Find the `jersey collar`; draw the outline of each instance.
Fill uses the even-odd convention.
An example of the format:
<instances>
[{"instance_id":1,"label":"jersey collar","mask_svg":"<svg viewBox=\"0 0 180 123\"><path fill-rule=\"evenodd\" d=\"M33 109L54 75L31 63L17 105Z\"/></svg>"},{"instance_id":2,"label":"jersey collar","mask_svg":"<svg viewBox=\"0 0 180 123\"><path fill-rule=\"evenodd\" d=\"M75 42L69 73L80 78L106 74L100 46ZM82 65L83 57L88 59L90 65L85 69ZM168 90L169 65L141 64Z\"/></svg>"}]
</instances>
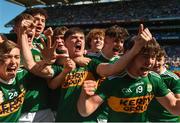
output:
<instances>
[{"instance_id":1,"label":"jersey collar","mask_svg":"<svg viewBox=\"0 0 180 123\"><path fill-rule=\"evenodd\" d=\"M112 61L117 57L115 56L111 58L109 58L101 51L100 50L101 55L107 60L110 61Z\"/></svg>"},{"instance_id":2,"label":"jersey collar","mask_svg":"<svg viewBox=\"0 0 180 123\"><path fill-rule=\"evenodd\" d=\"M15 79L16 78L11 79L8 81L6 81L1 78L0 77L0 82L4 84L9 85L13 84L13 83Z\"/></svg>"}]
</instances>

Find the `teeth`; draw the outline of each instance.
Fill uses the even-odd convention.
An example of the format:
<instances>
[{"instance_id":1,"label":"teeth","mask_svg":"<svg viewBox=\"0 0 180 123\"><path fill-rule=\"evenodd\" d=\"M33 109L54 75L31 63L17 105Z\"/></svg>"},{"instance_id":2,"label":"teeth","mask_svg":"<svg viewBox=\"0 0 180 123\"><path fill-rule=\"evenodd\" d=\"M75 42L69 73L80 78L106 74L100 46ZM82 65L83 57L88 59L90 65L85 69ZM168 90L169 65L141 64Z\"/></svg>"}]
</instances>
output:
<instances>
[{"instance_id":1,"label":"teeth","mask_svg":"<svg viewBox=\"0 0 180 123\"><path fill-rule=\"evenodd\" d=\"M102 44L97 44L95 45L100 46Z\"/></svg>"},{"instance_id":2,"label":"teeth","mask_svg":"<svg viewBox=\"0 0 180 123\"><path fill-rule=\"evenodd\" d=\"M77 42L76 45L81 45L81 42Z\"/></svg>"},{"instance_id":3,"label":"teeth","mask_svg":"<svg viewBox=\"0 0 180 123\"><path fill-rule=\"evenodd\" d=\"M81 42L77 42L75 48L80 50L81 48Z\"/></svg>"}]
</instances>

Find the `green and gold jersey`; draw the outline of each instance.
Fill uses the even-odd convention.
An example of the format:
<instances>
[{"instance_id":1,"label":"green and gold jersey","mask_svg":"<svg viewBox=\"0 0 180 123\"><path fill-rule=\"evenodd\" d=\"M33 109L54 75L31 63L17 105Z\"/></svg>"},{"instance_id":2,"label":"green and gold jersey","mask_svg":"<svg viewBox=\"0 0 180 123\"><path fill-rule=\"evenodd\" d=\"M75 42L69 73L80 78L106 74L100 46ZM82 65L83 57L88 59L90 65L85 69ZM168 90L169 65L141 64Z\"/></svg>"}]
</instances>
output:
<instances>
[{"instance_id":1,"label":"green and gold jersey","mask_svg":"<svg viewBox=\"0 0 180 123\"><path fill-rule=\"evenodd\" d=\"M17 72L16 76L13 80L12 78L12 84L5 84L5 81L4 84L2 79L1 78L0 87L0 100L1 98L0 107L0 122L14 122L18 121L19 118L21 114L22 106L23 104L26 91L26 84L29 80L31 75L30 73L23 69L19 69Z\"/></svg>"},{"instance_id":2,"label":"green and gold jersey","mask_svg":"<svg viewBox=\"0 0 180 123\"><path fill-rule=\"evenodd\" d=\"M179 117L174 115L173 115L163 107L162 106L156 99L153 99L148 108L148 117L149 121L154 122L164 122L162 121L171 122L180 122ZM171 90L174 94L180 94L180 79L177 75L172 72L168 70L166 70L161 74L160 75L164 81L165 85L166 83L167 88Z\"/></svg>"},{"instance_id":3,"label":"green and gold jersey","mask_svg":"<svg viewBox=\"0 0 180 123\"><path fill-rule=\"evenodd\" d=\"M64 82L61 87L61 94L59 102L60 103L58 109L57 114L56 121L60 122L61 121L66 122L64 121L72 122L70 121L77 122L85 122L96 121L97 119L94 115L86 118L81 117L77 110L77 103L79 96L81 92L81 88L85 80L95 80L99 78L99 75L97 75L96 70L97 65L100 63L99 61L95 60L91 60L91 61L87 66L83 67L76 67L76 69L67 74L67 75ZM55 74L59 73L57 69L57 66L54 67L54 72ZM60 68L59 70L61 70Z\"/></svg>"},{"instance_id":4,"label":"green and gold jersey","mask_svg":"<svg viewBox=\"0 0 180 123\"><path fill-rule=\"evenodd\" d=\"M138 122L147 121L147 108L150 102L153 98L155 96L161 97L164 96L169 93L169 92L166 86L162 81L159 75L153 72L150 72L147 77L143 77L135 78L126 72L124 72L119 75L113 76L108 77L97 89L96 94L98 94L103 100L107 100L107 101L109 108L108 121L123 122Z\"/></svg>"}]
</instances>

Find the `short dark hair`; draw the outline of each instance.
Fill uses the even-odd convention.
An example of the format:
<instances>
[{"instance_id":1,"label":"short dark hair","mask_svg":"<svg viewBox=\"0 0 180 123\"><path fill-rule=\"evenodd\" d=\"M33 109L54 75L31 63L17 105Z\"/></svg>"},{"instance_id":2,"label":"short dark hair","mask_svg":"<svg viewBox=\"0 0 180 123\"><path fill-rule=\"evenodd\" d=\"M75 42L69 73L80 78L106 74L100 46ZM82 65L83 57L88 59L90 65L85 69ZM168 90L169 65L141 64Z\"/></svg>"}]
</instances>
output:
<instances>
[{"instance_id":1,"label":"short dark hair","mask_svg":"<svg viewBox=\"0 0 180 123\"><path fill-rule=\"evenodd\" d=\"M71 27L73 28L69 28L65 33L64 36L64 40L65 42L67 38L72 35L76 33L79 33L84 34L83 30L82 30L78 27Z\"/></svg>"},{"instance_id":2,"label":"short dark hair","mask_svg":"<svg viewBox=\"0 0 180 123\"><path fill-rule=\"evenodd\" d=\"M41 8L31 8L29 9L25 12L33 16L39 14L43 15L43 17L44 15L46 20L48 17L47 11L45 9Z\"/></svg>"},{"instance_id":3,"label":"short dark hair","mask_svg":"<svg viewBox=\"0 0 180 123\"><path fill-rule=\"evenodd\" d=\"M124 40L128 37L126 36L129 36L129 34L126 28L121 27L117 25L113 25L115 26L112 26L106 29L105 34L105 36L109 36L110 38L114 38L118 40Z\"/></svg>"}]
</instances>

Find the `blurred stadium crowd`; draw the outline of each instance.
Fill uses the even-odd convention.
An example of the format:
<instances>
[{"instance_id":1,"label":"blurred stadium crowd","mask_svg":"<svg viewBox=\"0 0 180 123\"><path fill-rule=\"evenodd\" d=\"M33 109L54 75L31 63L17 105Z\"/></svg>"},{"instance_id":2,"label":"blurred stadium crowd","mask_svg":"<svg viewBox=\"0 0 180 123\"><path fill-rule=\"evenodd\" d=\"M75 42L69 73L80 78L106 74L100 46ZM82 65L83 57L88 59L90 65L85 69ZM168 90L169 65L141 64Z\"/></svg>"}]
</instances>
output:
<instances>
[{"instance_id":1,"label":"blurred stadium crowd","mask_svg":"<svg viewBox=\"0 0 180 123\"><path fill-rule=\"evenodd\" d=\"M65 25L69 27L74 26L80 26L86 24L97 24L108 23L106 24L113 23L111 24L122 22L121 25L122 26L130 24L128 31L136 27L131 23L136 22L141 22L157 20L161 20L176 19L180 18L180 1L178 0L136 0L125 0L123 1L111 2L94 4L74 5L68 5L54 4L53 6L45 7L43 8L46 10L49 17L47 20L46 25L48 27L54 27ZM177 25L169 24L163 24L163 21L155 25L151 24L147 26L151 29L152 28L157 30L159 28L163 30L157 31L152 31L154 37L158 40L166 40L171 41L171 37L177 39L176 42L180 41L180 31L176 29L179 21L176 21ZM180 46L172 43L164 46L168 56L167 64L171 70L179 70L180 64ZM166 30L163 31L164 25ZM90 29L85 32L88 33ZM86 29L86 26L83 28Z\"/></svg>"},{"instance_id":2,"label":"blurred stadium crowd","mask_svg":"<svg viewBox=\"0 0 180 123\"><path fill-rule=\"evenodd\" d=\"M168 1L170 0L156 0L158 1L150 0L134 0L130 1L127 1L115 2L96 4L89 4L81 6L82 5L68 6L64 6L58 5L54 7L52 7L46 8L48 12L48 14L51 18L48 23L76 23L76 24L81 23L100 23L108 21L116 21L125 20L129 21L139 19L146 20L144 19L163 18L169 17L169 15L172 17L176 17L180 15L180 12L179 1L175 0L171 0L171 2Z\"/></svg>"}]
</instances>

